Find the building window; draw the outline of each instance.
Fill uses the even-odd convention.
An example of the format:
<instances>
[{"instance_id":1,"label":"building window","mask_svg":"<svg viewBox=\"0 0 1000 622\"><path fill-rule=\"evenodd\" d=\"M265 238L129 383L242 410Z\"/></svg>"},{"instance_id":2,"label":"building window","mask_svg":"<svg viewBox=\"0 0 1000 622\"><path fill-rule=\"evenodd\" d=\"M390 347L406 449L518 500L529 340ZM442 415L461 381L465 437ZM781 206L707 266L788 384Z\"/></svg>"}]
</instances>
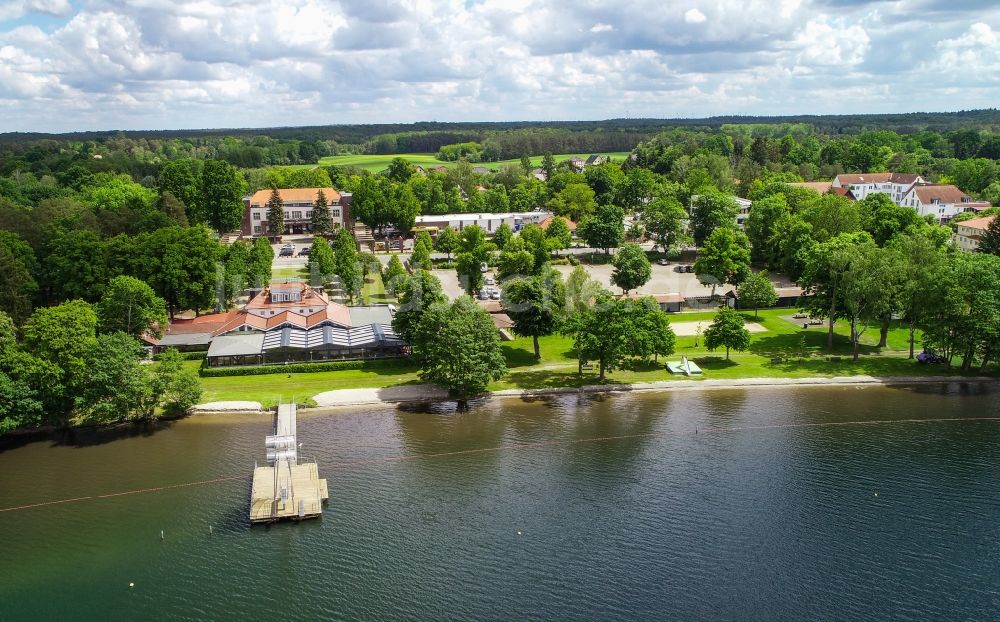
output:
<instances>
[{"instance_id":1,"label":"building window","mask_svg":"<svg viewBox=\"0 0 1000 622\"><path fill-rule=\"evenodd\" d=\"M306 211L305 214L305 218L307 219L311 219L313 214L313 212L311 211Z\"/></svg>"},{"instance_id":2,"label":"building window","mask_svg":"<svg viewBox=\"0 0 1000 622\"><path fill-rule=\"evenodd\" d=\"M258 225L253 227L253 233L256 234L261 234L262 232L262 227Z\"/></svg>"},{"instance_id":3,"label":"building window","mask_svg":"<svg viewBox=\"0 0 1000 622\"><path fill-rule=\"evenodd\" d=\"M338 209L330 209L331 217L335 218L339 218L340 216L340 210Z\"/></svg>"},{"instance_id":4,"label":"building window","mask_svg":"<svg viewBox=\"0 0 1000 622\"><path fill-rule=\"evenodd\" d=\"M302 219L302 212L300 211L293 211L292 214L292 219L294 220L298 220Z\"/></svg>"},{"instance_id":5,"label":"building window","mask_svg":"<svg viewBox=\"0 0 1000 622\"><path fill-rule=\"evenodd\" d=\"M284 212L284 218L287 219L291 219L291 213L289 212Z\"/></svg>"},{"instance_id":6,"label":"building window","mask_svg":"<svg viewBox=\"0 0 1000 622\"><path fill-rule=\"evenodd\" d=\"M262 220L261 219L261 213L259 212L253 212L252 216L253 220L258 221Z\"/></svg>"}]
</instances>

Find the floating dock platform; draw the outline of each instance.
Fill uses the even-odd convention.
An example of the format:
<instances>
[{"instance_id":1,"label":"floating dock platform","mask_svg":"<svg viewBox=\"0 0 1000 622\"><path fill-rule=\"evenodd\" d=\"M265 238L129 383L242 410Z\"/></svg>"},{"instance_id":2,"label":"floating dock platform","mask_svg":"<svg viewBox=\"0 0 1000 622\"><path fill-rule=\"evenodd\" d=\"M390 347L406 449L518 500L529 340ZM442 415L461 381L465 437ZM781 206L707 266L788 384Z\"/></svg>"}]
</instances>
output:
<instances>
[{"instance_id":1,"label":"floating dock platform","mask_svg":"<svg viewBox=\"0 0 1000 622\"><path fill-rule=\"evenodd\" d=\"M249 513L251 523L268 523L286 519L300 520L322 516L322 504L328 499L327 481L319 477L317 464L313 462L304 462L299 459L296 429L296 409L294 404L280 404L274 419L273 433L265 438L265 444L268 466L256 466L254 470Z\"/></svg>"}]
</instances>

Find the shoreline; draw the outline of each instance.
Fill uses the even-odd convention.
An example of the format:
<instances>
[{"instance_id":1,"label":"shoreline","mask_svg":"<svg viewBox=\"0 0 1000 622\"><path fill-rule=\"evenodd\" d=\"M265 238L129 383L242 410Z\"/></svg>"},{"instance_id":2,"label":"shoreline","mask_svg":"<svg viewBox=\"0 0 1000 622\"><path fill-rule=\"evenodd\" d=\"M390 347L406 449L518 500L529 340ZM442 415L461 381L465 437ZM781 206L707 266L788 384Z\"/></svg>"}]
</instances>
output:
<instances>
[{"instance_id":1,"label":"shoreline","mask_svg":"<svg viewBox=\"0 0 1000 622\"><path fill-rule=\"evenodd\" d=\"M529 398L555 395L633 393L751 388L842 386L885 386L918 384L977 383L1000 383L1000 379L987 376L902 376L880 377L865 375L792 378L754 377L729 379L673 380L627 384L598 384L579 387L557 387L538 389L507 389L487 392L472 399L493 398ZM420 384L372 389L343 389L320 393L312 398L318 405L297 409L301 414L334 412L347 408L378 408L400 404L454 401L445 391L432 385ZM257 414L273 411L256 402L211 402L191 407L189 414Z\"/></svg>"}]
</instances>

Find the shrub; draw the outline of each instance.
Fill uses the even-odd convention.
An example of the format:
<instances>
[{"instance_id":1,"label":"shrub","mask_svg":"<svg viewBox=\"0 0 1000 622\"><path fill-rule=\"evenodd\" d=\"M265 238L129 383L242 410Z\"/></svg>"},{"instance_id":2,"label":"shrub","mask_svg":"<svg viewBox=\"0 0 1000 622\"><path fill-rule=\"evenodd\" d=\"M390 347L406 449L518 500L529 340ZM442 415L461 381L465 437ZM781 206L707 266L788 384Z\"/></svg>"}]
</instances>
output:
<instances>
[{"instance_id":1,"label":"shrub","mask_svg":"<svg viewBox=\"0 0 1000 622\"><path fill-rule=\"evenodd\" d=\"M365 360L306 362L283 364L275 364L263 366L228 367L208 367L203 365L199 372L202 377L223 377L276 374L307 373L341 370L372 369L389 369L411 367L410 359L391 359L373 361Z\"/></svg>"}]
</instances>

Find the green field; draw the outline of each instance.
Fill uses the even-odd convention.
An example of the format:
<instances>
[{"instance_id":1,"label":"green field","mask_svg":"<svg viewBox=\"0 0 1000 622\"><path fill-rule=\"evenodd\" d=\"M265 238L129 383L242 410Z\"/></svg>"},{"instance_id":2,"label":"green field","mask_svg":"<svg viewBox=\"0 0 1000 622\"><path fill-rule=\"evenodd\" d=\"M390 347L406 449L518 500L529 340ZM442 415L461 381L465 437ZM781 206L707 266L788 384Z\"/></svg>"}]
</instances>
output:
<instances>
[{"instance_id":1,"label":"green field","mask_svg":"<svg viewBox=\"0 0 1000 622\"><path fill-rule=\"evenodd\" d=\"M837 322L833 351L826 351L826 326L803 330L799 322L792 322L785 318L794 313L793 309L763 310L755 320L751 311L745 317L764 326L767 331L753 334L750 350L742 353L733 352L727 362L724 350L709 353L702 340L692 336L677 337L674 360L685 354L703 368L705 379L721 379L759 377L792 378L866 374L874 376L915 376L958 375L958 368L920 365L907 357L907 329L895 322L888 335L889 348L877 349L878 327L874 325L862 335L861 356L857 363L851 362L847 323ZM365 370L343 370L306 373L201 378L205 393L201 401L234 400L255 400L272 407L280 399L294 399L301 403L322 391L351 388L375 388L419 382L417 366L403 362L372 363ZM531 338L519 338L501 345L510 371L503 379L490 385L491 390L582 386L599 382L596 368L578 376L572 338L554 335L540 339L542 360L534 360ZM672 376L665 370L662 359L655 364L639 364L609 373L605 383L627 383L685 379ZM714 313L675 313L671 318L675 322L704 321L707 327ZM840 361L829 361L831 355L842 357Z\"/></svg>"},{"instance_id":2,"label":"green field","mask_svg":"<svg viewBox=\"0 0 1000 622\"><path fill-rule=\"evenodd\" d=\"M414 154L375 155L352 155L328 156L320 159L319 166L352 166L373 172L377 172L387 168L390 162L397 157L402 157L414 164L426 168L434 166L454 166L457 162L444 162L436 159L433 154ZM472 164L475 166L481 166L495 170L505 165L512 164L516 165L520 163L519 158L501 161ZM592 154L553 154L557 162L574 157L585 159ZM630 152L606 152L600 154L619 160L623 159L628 156ZM531 158L533 166L540 166L543 156L535 156ZM318 165L295 165L294 168L312 168Z\"/></svg>"}]
</instances>

